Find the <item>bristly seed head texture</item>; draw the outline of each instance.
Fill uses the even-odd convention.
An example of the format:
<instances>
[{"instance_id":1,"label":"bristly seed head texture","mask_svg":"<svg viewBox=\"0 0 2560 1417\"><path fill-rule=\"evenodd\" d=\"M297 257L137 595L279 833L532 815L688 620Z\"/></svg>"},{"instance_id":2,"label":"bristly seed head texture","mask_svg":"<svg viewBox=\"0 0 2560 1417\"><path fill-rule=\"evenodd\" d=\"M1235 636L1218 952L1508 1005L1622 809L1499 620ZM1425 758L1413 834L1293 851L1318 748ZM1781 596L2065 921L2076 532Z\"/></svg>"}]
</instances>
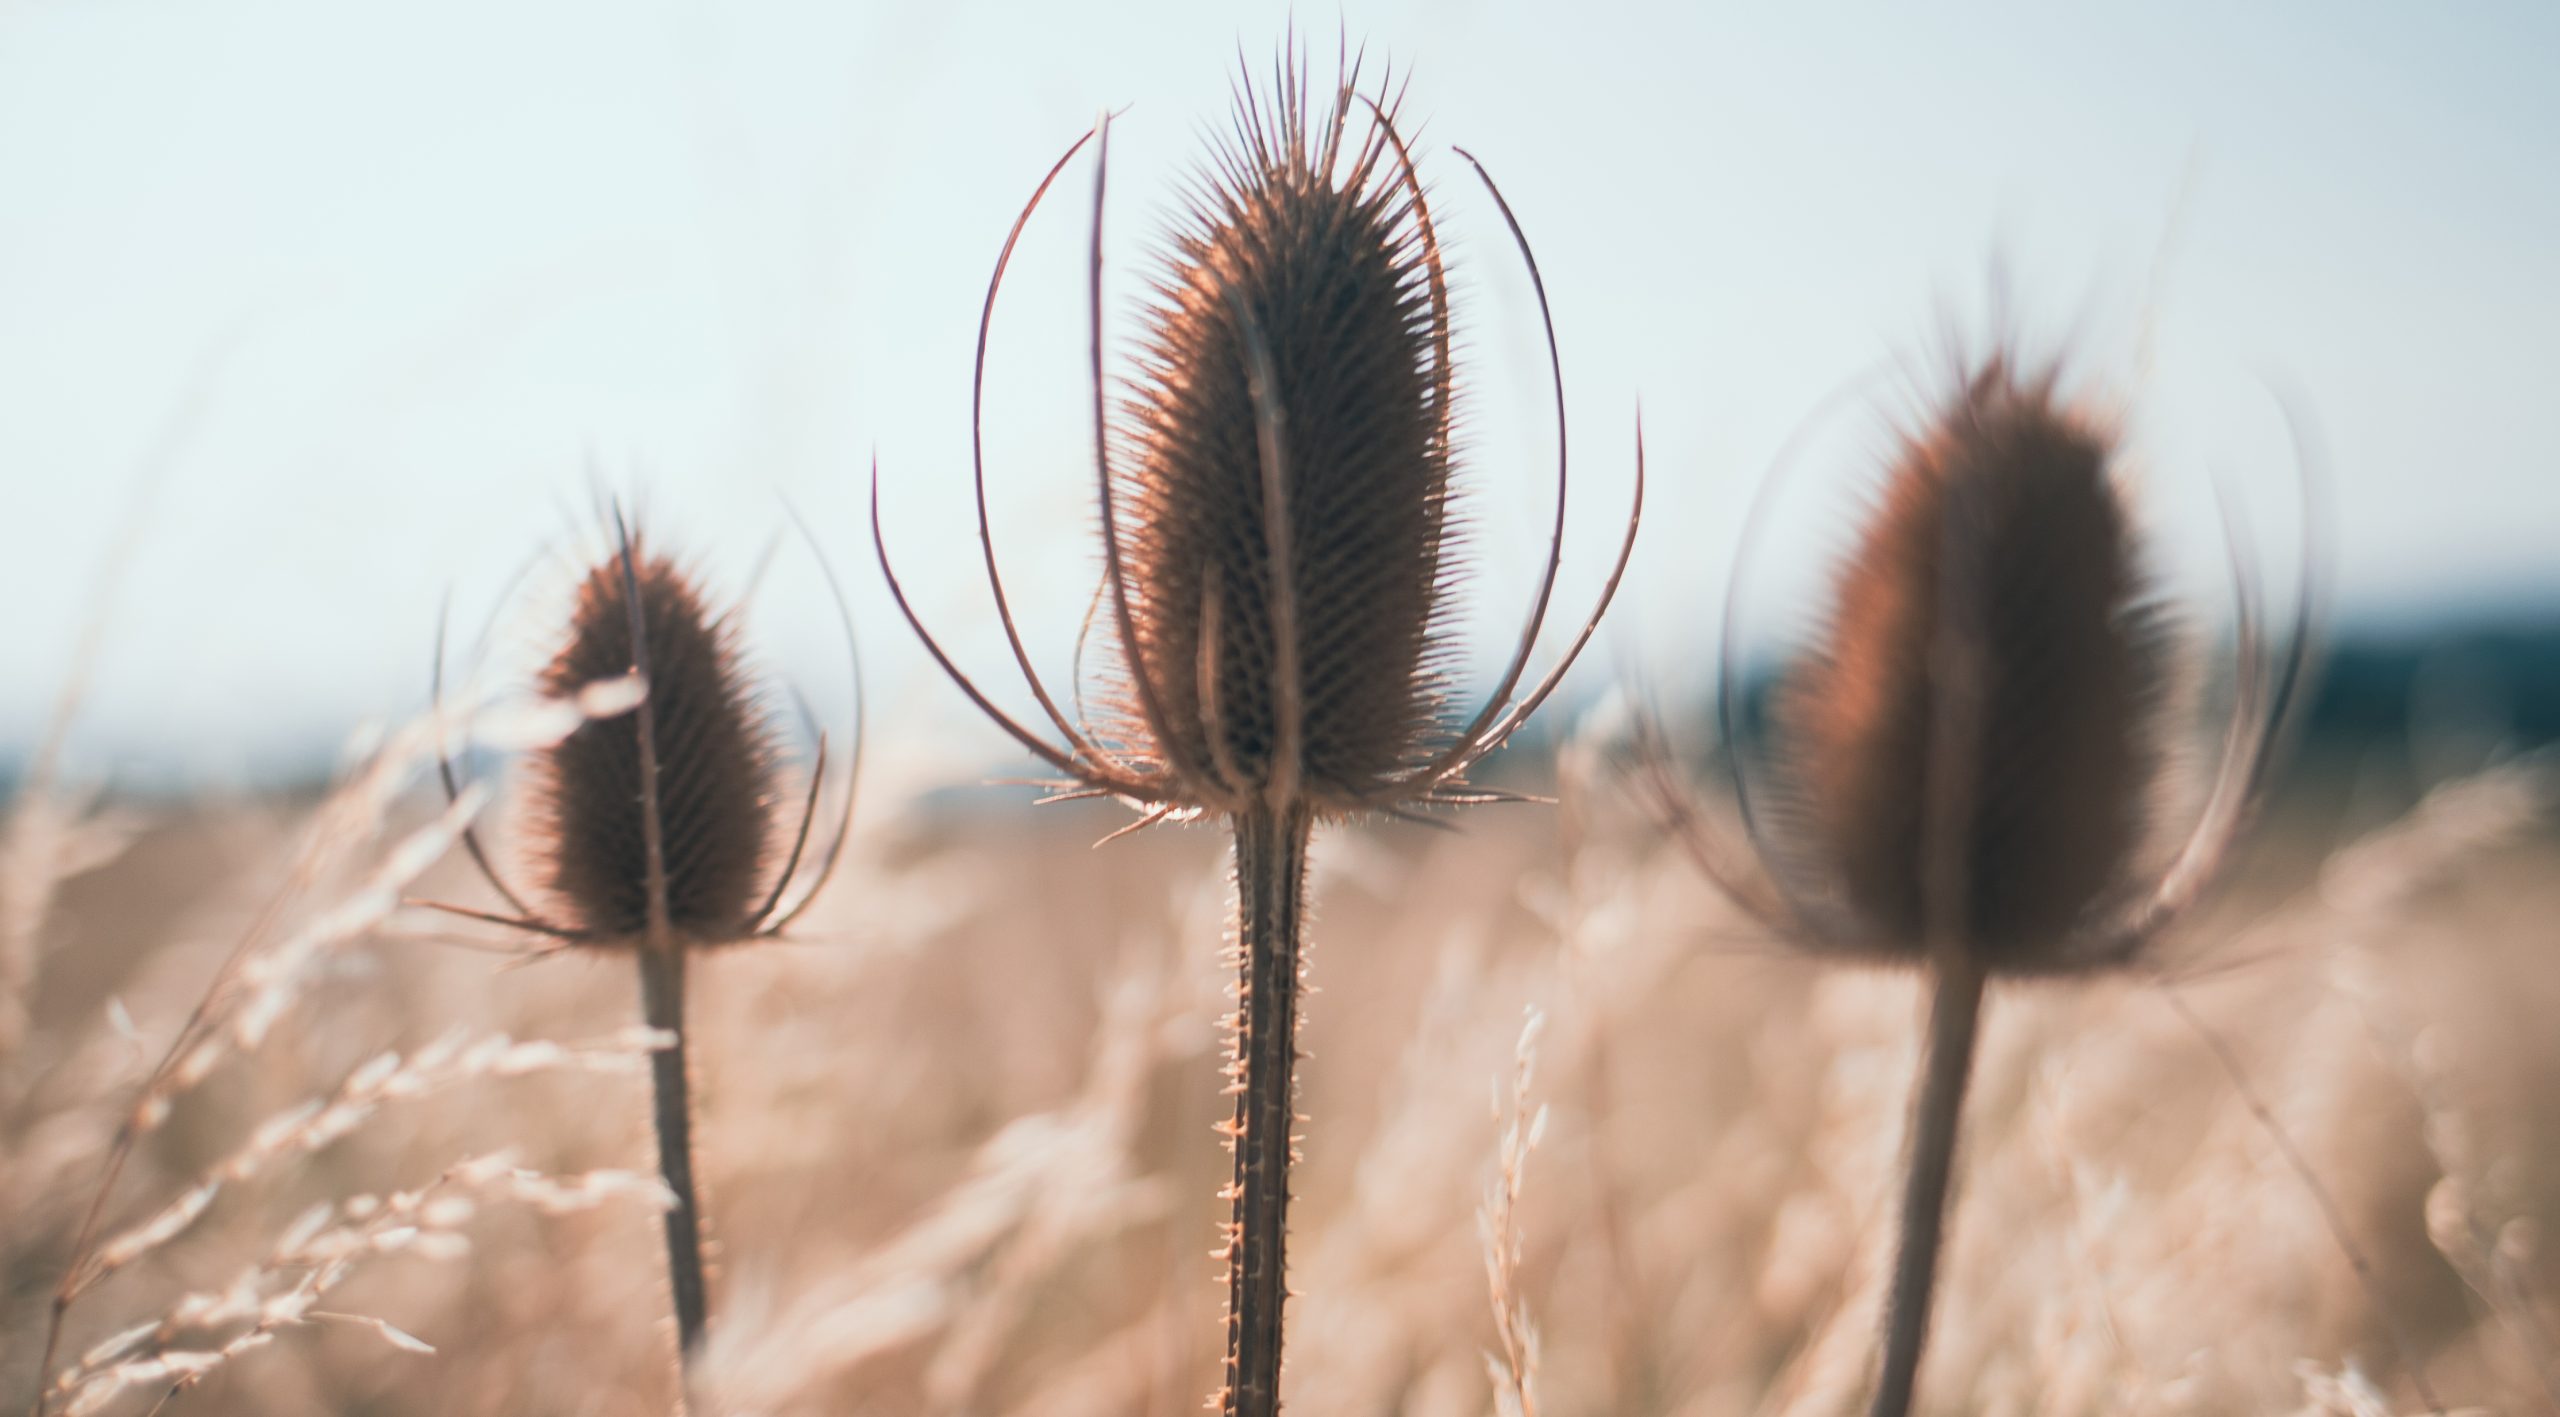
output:
<instances>
[{"instance_id":1,"label":"bristly seed head texture","mask_svg":"<svg viewBox=\"0 0 2560 1417\"><path fill-rule=\"evenodd\" d=\"M775 754L769 721L739 657L733 621L712 612L687 572L634 537L627 553L610 554L588 571L578 589L567 638L540 674L540 687L557 696L634 669L633 592L637 594L648 672L646 709L585 723L541 757L531 813L537 829L536 855L562 924L597 943L637 941L650 927L651 875L641 733L646 722L654 755L668 924L681 944L724 944L750 935L772 863L776 833Z\"/></svg>"},{"instance_id":2,"label":"bristly seed head texture","mask_svg":"<svg viewBox=\"0 0 2560 1417\"><path fill-rule=\"evenodd\" d=\"M1836 579L1831 619L1820 648L1783 688L1776 712L1790 793L1783 852L1845 902L1860 951L1917 960L1935 936L1955 939L1992 973L2043 973L2068 968L2074 931L2119 898L2145 849L2155 782L2163 768L2160 721L2170 654L2116 474L2118 437L2108 420L2065 405L2050 370L2023 375L2008 356L1975 364L1927 425L1904 436L1876 508Z\"/></svg>"},{"instance_id":3,"label":"bristly seed head texture","mask_svg":"<svg viewBox=\"0 0 2560 1417\"><path fill-rule=\"evenodd\" d=\"M1353 93L1344 88L1323 122L1310 125L1302 90L1259 108L1245 95L1234 142L1220 150L1165 247L1146 318L1146 347L1121 404L1113 479L1136 662L1162 718L1150 754L1209 800L1254 800L1282 780L1321 809L1354 810L1425 759L1438 732L1448 645L1452 382L1448 306L1434 239L1418 187L1404 180L1383 122L1348 154L1342 144ZM1114 694L1126 719L1140 720L1140 688L1124 681Z\"/></svg>"},{"instance_id":4,"label":"bristly seed head texture","mask_svg":"<svg viewBox=\"0 0 2560 1417\"><path fill-rule=\"evenodd\" d=\"M1453 659L1455 373L1449 287L1424 185L1396 124L1397 90L1363 93L1353 58L1326 102L1310 105L1306 72L1291 53L1264 97L1241 84L1232 141L1217 146L1158 253L1137 362L1112 395L1104 373L1102 219L1111 121L1108 115L1052 166L1006 238L982 308L973 405L973 476L988 585L1015 663L1059 742L1016 721L963 670L917 615L890 562L874 475L873 542L894 600L930 655L979 710L1060 775L1058 798L1116 797L1144 814L1131 830L1167 819L1272 812L1330 820L1513 799L1467 782L1467 771L1529 721L1580 655L1622 581L1640 523L1645 471L1638 427L1633 502L1613 566L1591 613L1545 677L1524 684L1561 568L1569 463L1561 361L1542 277L1518 220L1482 165L1458 148L1497 205L1536 290L1558 420L1555 519L1544 568L1511 659L1478 713L1462 725L1443 717ZM1088 626L1102 625L1098 724L1069 714L1041 681L1011 613L988 514L983 429L987 339L1006 264L1044 194L1088 141L1096 148L1089 300L1099 513L1105 573Z\"/></svg>"}]
</instances>

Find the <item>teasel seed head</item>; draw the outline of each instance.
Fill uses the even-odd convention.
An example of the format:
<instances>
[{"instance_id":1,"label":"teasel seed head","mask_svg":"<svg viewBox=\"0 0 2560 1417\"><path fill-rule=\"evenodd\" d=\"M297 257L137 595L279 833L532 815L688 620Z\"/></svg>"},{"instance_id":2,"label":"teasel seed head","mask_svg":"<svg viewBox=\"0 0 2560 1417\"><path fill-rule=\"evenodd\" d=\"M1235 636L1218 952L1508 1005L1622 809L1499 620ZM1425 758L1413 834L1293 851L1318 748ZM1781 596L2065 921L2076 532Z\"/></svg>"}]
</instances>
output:
<instances>
[{"instance_id":1,"label":"teasel seed head","mask_svg":"<svg viewBox=\"0 0 2560 1417\"><path fill-rule=\"evenodd\" d=\"M1114 473L1136 655L1121 673L1145 675L1163 717L1154 751L1207 798L1257 798L1287 780L1320 808L1351 809L1424 761L1440 723L1448 654L1452 376L1448 303L1426 210L1399 176L1382 126L1346 160L1340 158L1348 95L1316 129L1285 102L1243 124L1169 240L1147 319L1147 345L1122 409L1123 453ZM1140 718L1139 691L1124 677L1115 696L1126 717Z\"/></svg>"},{"instance_id":2,"label":"teasel seed head","mask_svg":"<svg viewBox=\"0 0 2560 1417\"><path fill-rule=\"evenodd\" d=\"M686 571L635 535L628 550L592 566L578 587L567 636L538 678L541 689L557 696L634 669L634 624L644 627L647 713L668 927L692 943L724 943L746 936L778 851L775 752L768 715L740 662L733 623L712 611ZM558 914L572 927L597 940L638 938L650 927L651 870L641 711L585 723L540 757L533 791L534 855Z\"/></svg>"},{"instance_id":3,"label":"teasel seed head","mask_svg":"<svg viewBox=\"0 0 2560 1417\"><path fill-rule=\"evenodd\" d=\"M1529 267L1547 337L1559 432L1555 534L1519 644L1488 702L1464 725L1446 720L1457 540L1452 514L1457 389L1449 289L1426 190L1398 128L1393 84L1362 93L1355 60L1327 103L1310 106L1302 69L1284 61L1266 100L1241 85L1234 139L1216 152L1160 253L1139 361L1113 408L1102 365L1100 250L1109 117L1067 150L1033 194L999 256L980 323L977 401L982 414L987 328L1013 246L1048 187L1087 141L1097 144L1091 303L1097 494L1106 571L1091 623L1102 627L1101 726L1069 717L1039 679L1012 619L989 528L982 456L975 471L981 540L992 594L1017 666L1062 744L1051 743L998 708L923 626L890 567L874 489L874 540L894 596L931 655L980 709L1062 777L1060 797L1112 796L1140 808L1142 825L1172 817L1301 810L1330 819L1503 798L1465 783L1464 772L1528 721L1585 645L1623 576L1641 514L1644 466L1638 433L1635 500L1611 575L1573 643L1543 680L1522 684L1561 566L1566 481L1561 367L1542 280L1509 204L1469 154Z\"/></svg>"},{"instance_id":4,"label":"teasel seed head","mask_svg":"<svg viewBox=\"0 0 2560 1417\"><path fill-rule=\"evenodd\" d=\"M2323 485L2302 417L2283 401L2300 479L2301 555L2286 624L2271 627L2251 545L2226 496L2224 527L2236 616L2230 694L2215 759L2199 784L2174 746L2176 725L2194 704L2196 668L2150 578L2125 483L2121 414L2061 396L2055 364L2028 372L2008 346L1966 361L1933 410L1898 438L1881 490L1833 578L1827 624L1770 695L1771 745L1756 751L1741 651L1743 589L1780 477L1765 480L1746 520L1725 620L1716 712L1739 840L1692 796L1659 721L1640 714L1632 755L1660 820L1729 900L1784 939L1818 954L1907 962L1953 946L1990 974L2071 974L2133 964L2194 909L2223 874L2306 705L2328 582Z\"/></svg>"},{"instance_id":5,"label":"teasel seed head","mask_svg":"<svg viewBox=\"0 0 2560 1417\"><path fill-rule=\"evenodd\" d=\"M2051 370L2024 374L2008 356L1994 356L1970 370L1927 425L1903 437L1877 505L1837 577L1830 623L1818 650L1784 688L1778 710L1782 774L1794 787L1795 849L1844 896L1866 942L1881 953L1918 955L1934 931L1962 940L1994 971L2036 972L2057 966L2055 951L2121 890L2145 855L2163 757L2160 718L2171 657L2117 478L2119 437L2105 418L2064 404ZM1933 919L1931 872L1944 869L1946 919Z\"/></svg>"},{"instance_id":6,"label":"teasel seed head","mask_svg":"<svg viewBox=\"0 0 2560 1417\"><path fill-rule=\"evenodd\" d=\"M850 841L861 763L862 678L853 646L850 612L832 570L818 557L844 633L855 723L842 773L830 774L829 737L795 693L800 716L814 740L793 825L784 832L777 793L787 769L764 689L742 657L734 609L718 607L680 562L652 552L615 509L615 548L579 573L567 626L534 679L546 699L581 706L578 726L536 755L528 775L525 860L542 889L516 889L470 825L460 833L466 855L509 909L503 913L425 899L411 904L538 935L562 945L617 947L654 942L677 948L721 945L782 935L823 893ZM587 690L627 678L639 682L636 706L593 712ZM449 802L463 790L448 744L438 741L438 771ZM432 691L437 719L444 717L445 632L439 626ZM811 837L831 785L841 797L841 813L818 846Z\"/></svg>"}]
</instances>

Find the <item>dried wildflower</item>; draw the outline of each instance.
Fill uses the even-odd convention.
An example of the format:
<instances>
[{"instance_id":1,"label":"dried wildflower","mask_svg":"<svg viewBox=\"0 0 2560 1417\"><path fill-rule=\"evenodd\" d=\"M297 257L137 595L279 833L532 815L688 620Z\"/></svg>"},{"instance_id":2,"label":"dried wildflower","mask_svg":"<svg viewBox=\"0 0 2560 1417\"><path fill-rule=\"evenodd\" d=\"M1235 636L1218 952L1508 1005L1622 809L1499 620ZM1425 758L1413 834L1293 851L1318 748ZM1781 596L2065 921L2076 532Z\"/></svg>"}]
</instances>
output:
<instances>
[{"instance_id":1,"label":"dried wildflower","mask_svg":"<svg viewBox=\"0 0 2560 1417\"><path fill-rule=\"evenodd\" d=\"M2074 975L2126 964L2191 906L2218 870L2262 787L2265 768L2294 708L2309 641L2307 617L2274 653L2262 646L2253 587L2241 576L2241 674L2219 774L2200 819L2179 850L2168 851L2156 815L2175 660L2117 475L2121 435L2112 420L2063 400L2051 370L2027 374L2004 353L1972 366L1926 425L1901 439L1878 502L1835 580L1831 618L1816 650L1786 677L1774 702L1775 758L1765 793L1735 761L1735 791L1758 859L1749 867L1711 840L1660 771L1654 780L1703 865L1739 901L1794 941L1827 954L1920 966L1933 986L1874 1413L1894 1417L1908 1411L1928 1319L1962 1102L1989 977ZM1728 662L1721 710L1729 748L1740 743L1737 676ZM2311 612L2310 557L2298 613Z\"/></svg>"},{"instance_id":2,"label":"dried wildflower","mask_svg":"<svg viewBox=\"0 0 2560 1417\"><path fill-rule=\"evenodd\" d=\"M1216 813L1235 833L1239 1018L1230 1065L1238 1103L1225 1131L1235 1152L1225 1412L1268 1415L1277 1405L1306 846L1314 822L1507 798L1466 784L1463 773L1521 726L1558 683L1605 610L1634 544L1635 513L1599 605L1549 676L1515 700L1560 565L1566 470L1560 451L1556 534L1522 640L1490 701L1454 734L1443 718L1452 579L1451 510L1457 380L1447 279L1424 189L1395 125L1396 98L1361 94L1355 60L1322 111L1310 110L1303 66L1283 65L1267 102L1242 83L1232 141L1213 154L1164 250L1141 358L1113 419L1101 369L1100 246L1108 118L1054 165L1006 240L982 315L977 386L982 396L986 323L1015 241L1049 185L1088 139L1098 144L1091 281L1098 510L1103 530L1109 659L1103 727L1070 721L1030 668L996 566L978 466L979 526L992 592L1017 664L1063 745L1052 745L995 706L921 625L890 570L874 497L874 530L893 592L930 653L979 708L1064 778L1059 797L1115 796L1143 813L1135 826ZM1551 320L1547 329L1561 439L1562 389ZM1494 190L1525 260L1526 238ZM1371 120L1353 140L1355 106Z\"/></svg>"},{"instance_id":3,"label":"dried wildflower","mask_svg":"<svg viewBox=\"0 0 2560 1417\"><path fill-rule=\"evenodd\" d=\"M1777 712L1806 845L1860 924L1851 940L1891 957L1924 958L1933 934L1953 935L1994 972L2042 973L2075 967L2067 948L2081 919L2118 887L2143 845L2160 761L2158 714L2169 658L2124 505L2109 475L2116 437L2106 424L2057 403L2050 375L2025 381L1997 358L1977 370L1932 427L1906 440L1875 513L1839 574L1828 638L1785 691Z\"/></svg>"},{"instance_id":4,"label":"dried wildflower","mask_svg":"<svg viewBox=\"0 0 2560 1417\"><path fill-rule=\"evenodd\" d=\"M687 951L782 934L824 887L847 840L853 793L846 788L845 819L805 880L801 868L826 776L826 736L818 735L804 804L787 844L778 829L776 733L738 650L734 620L711 609L694 580L671 559L649 553L616 515L618 549L587 572L579 585L568 631L538 679L545 692L565 699L598 682L629 674L643 686L630 711L584 723L540 755L534 774L531 858L554 912L538 913L495 869L475 833L464 833L464 846L513 915L438 904L434 908L539 934L564 945L628 950L639 968L644 1022L670 1041L652 1054L653 1112L662 1178L674 1199L664 1220L681 1353L690 1364L708 1332L708 1300L693 1156L684 990ZM450 760L441 764L447 791L456 790Z\"/></svg>"},{"instance_id":5,"label":"dried wildflower","mask_svg":"<svg viewBox=\"0 0 2560 1417\"><path fill-rule=\"evenodd\" d=\"M646 625L648 693L635 714L584 726L540 758L535 792L541 839L533 849L563 923L595 940L638 940L658 929L704 944L726 943L752 933L776 835L772 732L737 657L733 625L708 613L695 586L676 565L635 537L628 566L619 557L593 568L578 591L568 637L539 676L542 689L556 696L633 669L635 628Z\"/></svg>"}]
</instances>

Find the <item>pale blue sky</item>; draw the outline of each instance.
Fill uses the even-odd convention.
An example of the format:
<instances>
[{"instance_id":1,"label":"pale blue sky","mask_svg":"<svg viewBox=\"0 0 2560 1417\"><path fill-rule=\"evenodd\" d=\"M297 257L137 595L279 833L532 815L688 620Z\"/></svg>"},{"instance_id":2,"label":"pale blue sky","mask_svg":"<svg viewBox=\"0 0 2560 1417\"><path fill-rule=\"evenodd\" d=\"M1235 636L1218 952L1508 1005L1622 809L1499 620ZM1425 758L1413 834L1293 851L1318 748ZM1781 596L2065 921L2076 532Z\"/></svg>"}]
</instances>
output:
<instances>
[{"instance_id":1,"label":"pale blue sky","mask_svg":"<svg viewBox=\"0 0 2560 1417\"><path fill-rule=\"evenodd\" d=\"M1237 48L1267 63L1289 8L485 0L21 0L0 6L0 508L0 758L25 750L63 676L95 572L134 508L146 445L183 424L140 520L73 756L86 771L233 775L335 741L354 720L415 706L440 595L478 615L536 543L577 533L594 480L644 496L659 526L734 576L781 523L778 493L802 507L853 593L869 666L890 701L961 719L887 609L861 515L868 455L883 457L893 535L921 602L992 679L1003 663L974 573L966 497L968 361L980 293L1005 227L1044 167L1105 105L1130 107L1115 133L1109 249L1117 319L1203 125L1222 122ZM1579 468L1565 606L1584 603L1626 497L1631 411L1644 398L1656 494L1624 620L1602 653L1672 664L1707 652L1742 507L1778 448L1824 397L1884 356L1927 349L1943 310L1978 315L1991 255L2004 253L2031 330L2074 333L2082 369L2123 389L2146 320L2157 337L2139 425L2170 563L2209 559L2201 470L2218 466L2283 522L2284 442L2268 383L2298 390L2330 453L2348 609L2401 620L2508 595L2560 596L2560 10L2543 4L2062 7L1732 6L1373 3L1299 12L1329 69L1336 24L1415 72L1409 107L1455 254L1473 360L1484 647L1523 597L1552 435L1527 288L1491 207L1445 146L1466 144L1500 177L1543 261L1564 347ZM1090 172L1079 168L1030 230L997 330L989 450L1029 634L1061 666L1091 574L1081 272ZM829 616L804 571L784 571L758 607L772 658L825 691ZM1859 440L1817 436L1809 476L1839 478Z\"/></svg>"}]
</instances>

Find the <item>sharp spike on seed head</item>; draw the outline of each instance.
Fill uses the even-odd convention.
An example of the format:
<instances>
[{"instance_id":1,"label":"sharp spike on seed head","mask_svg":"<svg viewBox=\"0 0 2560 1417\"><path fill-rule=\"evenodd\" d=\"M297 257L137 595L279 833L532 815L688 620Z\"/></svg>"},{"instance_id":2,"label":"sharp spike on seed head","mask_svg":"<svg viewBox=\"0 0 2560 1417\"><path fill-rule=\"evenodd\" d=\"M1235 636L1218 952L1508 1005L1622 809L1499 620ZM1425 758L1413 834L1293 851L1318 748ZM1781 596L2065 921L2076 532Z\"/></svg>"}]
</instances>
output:
<instances>
[{"instance_id":1,"label":"sharp spike on seed head","mask_svg":"<svg viewBox=\"0 0 2560 1417\"><path fill-rule=\"evenodd\" d=\"M585 936L606 941L638 939L651 925L651 888L640 732L645 721L651 732L665 882L665 918L680 940L698 944L728 943L750 934L777 846L775 768L772 728L739 656L731 621L712 612L694 581L672 560L652 553L636 533L626 547L590 568L578 589L567 637L540 675L542 689L558 695L645 666L648 709L586 723L544 755L537 771L533 812L547 887L560 914ZM642 626L645 660L634 654L634 621Z\"/></svg>"},{"instance_id":2,"label":"sharp spike on seed head","mask_svg":"<svg viewBox=\"0 0 2560 1417\"><path fill-rule=\"evenodd\" d=\"M1820 649L1787 685L1777 712L1795 798L1785 846L1843 893L1871 948L1916 959L1930 937L1958 940L1994 973L2068 969L2074 930L2122 889L2142 854L2162 756L2158 723L2168 648L2115 471L2120 440L2111 422L2063 402L2052 370L2022 371L2012 355L1998 354L1974 364L1926 425L1904 436L1877 506L1835 582L1832 617Z\"/></svg>"}]
</instances>

